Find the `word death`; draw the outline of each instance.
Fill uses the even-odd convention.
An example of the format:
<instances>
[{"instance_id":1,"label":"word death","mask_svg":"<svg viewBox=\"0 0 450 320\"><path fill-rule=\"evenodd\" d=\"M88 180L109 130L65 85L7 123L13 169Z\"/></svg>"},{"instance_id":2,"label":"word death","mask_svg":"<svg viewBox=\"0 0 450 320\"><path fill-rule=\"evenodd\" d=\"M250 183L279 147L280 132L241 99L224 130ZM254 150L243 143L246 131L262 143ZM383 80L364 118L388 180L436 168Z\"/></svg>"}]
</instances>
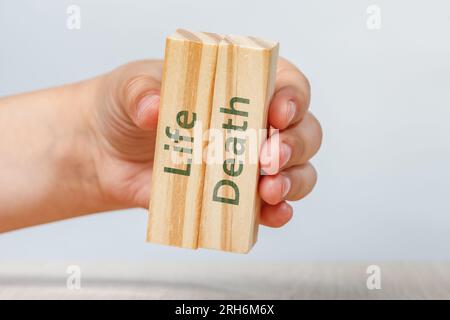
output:
<instances>
[{"instance_id":1,"label":"word death","mask_svg":"<svg viewBox=\"0 0 450 320\"><path fill-rule=\"evenodd\" d=\"M224 145L225 151L232 150L233 156L224 160L222 168L224 173L229 177L234 178L240 175L244 169L244 165L243 161L237 161L237 157L245 154L246 148L246 140L233 136L231 132L238 131L244 132L247 130L248 122L244 119L248 118L248 113L249 112L237 109L237 103L249 105L250 101L249 99L238 97L234 97L230 99L229 108L220 107L220 112L226 114L230 115L235 119L239 117L243 118L240 124L233 123L233 119L229 118L226 123L222 124L222 128L231 133L231 137L227 137ZM239 205L240 196L239 187L235 182L230 179L222 179L216 183L213 193L213 201L218 202L235 205ZM225 196L219 196L219 191L227 187L231 188L233 194L227 197Z\"/></svg>"}]
</instances>

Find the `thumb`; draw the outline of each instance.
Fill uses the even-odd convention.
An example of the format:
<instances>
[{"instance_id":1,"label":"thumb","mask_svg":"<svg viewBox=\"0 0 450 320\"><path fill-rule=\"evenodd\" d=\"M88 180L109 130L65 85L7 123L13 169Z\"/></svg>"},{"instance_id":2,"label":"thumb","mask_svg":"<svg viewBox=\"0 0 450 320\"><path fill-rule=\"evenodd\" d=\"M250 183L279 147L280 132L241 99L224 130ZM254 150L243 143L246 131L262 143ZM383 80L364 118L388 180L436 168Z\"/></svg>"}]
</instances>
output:
<instances>
[{"instance_id":1,"label":"thumb","mask_svg":"<svg viewBox=\"0 0 450 320\"><path fill-rule=\"evenodd\" d=\"M156 60L149 60L147 61L139 61L126 64L115 71L118 81L116 82L118 86L115 91L117 95L119 104L131 121L139 128L145 130L155 130L157 125L158 113L160 101L160 94L162 67L162 61Z\"/></svg>"}]
</instances>

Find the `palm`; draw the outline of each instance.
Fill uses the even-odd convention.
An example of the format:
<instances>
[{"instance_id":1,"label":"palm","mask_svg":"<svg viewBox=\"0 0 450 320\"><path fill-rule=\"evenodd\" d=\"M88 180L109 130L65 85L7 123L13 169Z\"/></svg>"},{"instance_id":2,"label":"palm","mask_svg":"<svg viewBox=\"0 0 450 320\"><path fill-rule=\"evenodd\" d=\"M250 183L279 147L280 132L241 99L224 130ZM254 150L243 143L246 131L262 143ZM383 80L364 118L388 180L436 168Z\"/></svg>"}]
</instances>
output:
<instances>
[{"instance_id":1,"label":"palm","mask_svg":"<svg viewBox=\"0 0 450 320\"><path fill-rule=\"evenodd\" d=\"M102 173L103 188L106 195L110 197L115 201L126 207L132 206L147 207L149 199L152 173L152 162L144 163L137 163L112 157L109 159L104 159L108 164Z\"/></svg>"}]
</instances>

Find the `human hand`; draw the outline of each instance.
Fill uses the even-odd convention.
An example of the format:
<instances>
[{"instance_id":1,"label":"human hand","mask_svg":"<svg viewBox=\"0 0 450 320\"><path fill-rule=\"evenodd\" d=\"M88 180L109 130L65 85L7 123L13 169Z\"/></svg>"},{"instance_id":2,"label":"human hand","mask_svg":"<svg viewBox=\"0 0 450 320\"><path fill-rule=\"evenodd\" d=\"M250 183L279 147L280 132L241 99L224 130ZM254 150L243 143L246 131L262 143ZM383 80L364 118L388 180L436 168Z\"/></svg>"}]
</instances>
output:
<instances>
[{"instance_id":1,"label":"human hand","mask_svg":"<svg viewBox=\"0 0 450 320\"><path fill-rule=\"evenodd\" d=\"M96 101L90 113L89 121L90 131L94 134L92 152L97 174L98 189L103 201L118 208L135 207L148 207L151 184L154 149L158 112L160 100L159 96L162 72L162 60L131 62L96 80L100 83ZM283 226L292 216L292 208L285 200L300 200L313 189L316 181L316 171L308 161L319 149L322 135L320 125L314 116L307 111L310 98L310 88L307 80L297 68L286 60L280 58L277 73L275 93L269 108L269 123L274 129L279 129L280 153L267 157L265 151L261 153L261 167L268 174L260 179L259 192L264 202L262 207L260 220L262 224L273 227ZM263 146L263 151L274 141L272 135ZM272 166L279 160L279 169Z\"/></svg>"}]
</instances>

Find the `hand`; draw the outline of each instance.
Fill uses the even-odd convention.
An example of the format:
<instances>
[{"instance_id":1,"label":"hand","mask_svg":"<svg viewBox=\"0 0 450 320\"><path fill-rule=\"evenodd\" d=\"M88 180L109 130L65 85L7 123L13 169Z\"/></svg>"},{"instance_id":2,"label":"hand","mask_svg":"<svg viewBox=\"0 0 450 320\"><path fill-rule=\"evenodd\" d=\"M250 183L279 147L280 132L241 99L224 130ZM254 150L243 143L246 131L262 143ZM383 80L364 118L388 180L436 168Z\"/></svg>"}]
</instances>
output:
<instances>
[{"instance_id":1,"label":"hand","mask_svg":"<svg viewBox=\"0 0 450 320\"><path fill-rule=\"evenodd\" d=\"M141 61L125 65L103 76L73 84L0 98L0 199L0 233L26 227L98 212L139 206L147 209L150 193L156 127L157 123L162 70L162 61ZM260 160L262 169L270 175L260 178L259 193L264 201L260 222L273 228L284 224L292 217L292 209L284 200L298 200L310 192L316 182L316 172L308 161L317 151L321 142L321 131L319 123L307 110L309 102L309 85L303 75L291 64L280 58L274 97L269 110L269 122L272 128L279 129L279 133L272 136L263 146ZM264 150L272 146L275 137L279 137L281 144L280 152L269 157ZM282 166L276 167L277 159Z\"/></svg>"},{"instance_id":2,"label":"hand","mask_svg":"<svg viewBox=\"0 0 450 320\"><path fill-rule=\"evenodd\" d=\"M92 112L90 123L91 131L95 134L93 151L99 189L104 201L119 207L148 207L151 183L155 139L159 105L159 95L162 71L162 61L154 60L135 62L125 65L98 79L101 83L96 105ZM321 141L321 128L314 116L307 111L309 105L310 93L309 84L298 68L281 58L278 67L275 93L269 109L269 123L274 128L279 129L279 136L281 143L280 154L273 155L273 159L265 157L262 152L261 166L270 176L261 177L259 191L264 202L261 213L261 223L268 226L277 227L284 225L292 217L292 208L285 200L299 200L311 191L316 181L316 172L308 160L318 151ZM277 156L281 167L273 169L273 164ZM268 139L262 149L269 147L272 140Z\"/></svg>"}]
</instances>

